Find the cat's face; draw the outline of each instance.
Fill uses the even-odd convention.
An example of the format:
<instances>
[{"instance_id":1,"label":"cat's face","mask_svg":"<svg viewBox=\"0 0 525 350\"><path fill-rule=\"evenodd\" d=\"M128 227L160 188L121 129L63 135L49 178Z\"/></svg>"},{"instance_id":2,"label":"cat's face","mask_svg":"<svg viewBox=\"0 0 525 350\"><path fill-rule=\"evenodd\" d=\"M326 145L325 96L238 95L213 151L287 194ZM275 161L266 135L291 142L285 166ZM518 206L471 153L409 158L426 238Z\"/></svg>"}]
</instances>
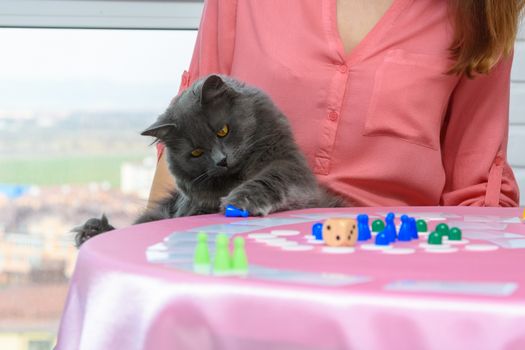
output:
<instances>
[{"instance_id":1,"label":"cat's face","mask_svg":"<svg viewBox=\"0 0 525 350\"><path fill-rule=\"evenodd\" d=\"M235 90L226 82L218 76L213 75L203 80L199 81L176 98L163 115L142 134L158 137L166 146L171 170L178 179L198 184L214 177L226 176L239 171L243 161L249 154L256 130L256 122L250 106L242 101L242 94L239 90Z\"/></svg>"}]
</instances>

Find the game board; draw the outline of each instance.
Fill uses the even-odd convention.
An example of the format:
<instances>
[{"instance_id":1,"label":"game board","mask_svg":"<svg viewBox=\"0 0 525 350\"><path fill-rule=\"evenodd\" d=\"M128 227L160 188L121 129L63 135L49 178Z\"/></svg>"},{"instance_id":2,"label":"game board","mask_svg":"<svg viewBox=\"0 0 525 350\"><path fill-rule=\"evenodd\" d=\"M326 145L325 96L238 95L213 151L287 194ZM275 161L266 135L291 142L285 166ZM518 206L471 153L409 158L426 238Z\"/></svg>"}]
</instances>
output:
<instances>
[{"instance_id":1,"label":"game board","mask_svg":"<svg viewBox=\"0 0 525 350\"><path fill-rule=\"evenodd\" d=\"M94 237L84 244L80 250L58 336L57 350L83 349L167 350L171 349L330 350L363 349L369 350L396 349L438 350L451 349L524 350L525 344L525 224L521 222L522 208L409 207L405 208L366 208L310 209L273 214L264 218L232 218L217 214L172 219L131 226ZM463 229L463 241L439 247L428 247L422 233L419 241L395 242L391 248L377 247L371 242L358 242L355 247L330 248L311 238L312 224L333 217L353 217L362 213L370 215L370 223L377 218L384 218L389 211L427 220L430 231L440 222ZM199 232L207 232L210 257L214 255L214 238L221 232L230 237L230 241L243 236L249 264L248 270L232 274L194 269L194 258Z\"/></svg>"},{"instance_id":2,"label":"game board","mask_svg":"<svg viewBox=\"0 0 525 350\"><path fill-rule=\"evenodd\" d=\"M361 213L366 213L372 220L386 217L387 210L368 210L347 208L341 209L310 210L277 214L267 218L227 218L227 223L198 226L172 233L162 241L148 247L146 253L148 261L188 272L194 272L193 261L197 232L208 232L210 252L213 256L215 244L214 239L220 232L231 237L245 236L249 262L249 272L236 276L210 273L210 278L227 277L331 287L347 287L364 284L368 290L387 292L432 293L457 295L510 297L516 294L520 284L525 283L524 274L516 274L516 266L525 262L525 226L518 215L501 214L496 210L490 215L468 214L468 207L464 213L447 210L427 210L419 208L413 213L409 207L406 211L396 211L396 221L399 225L399 216L403 213L428 222L429 231L420 233L420 239L409 242L397 242L387 246L377 246L373 240L357 243L355 247L329 247L312 236L312 224L331 218L354 218ZM463 232L463 239L459 241L445 241L443 245L435 246L427 244L428 235L439 222L460 228ZM521 290L521 298L525 295Z\"/></svg>"}]
</instances>

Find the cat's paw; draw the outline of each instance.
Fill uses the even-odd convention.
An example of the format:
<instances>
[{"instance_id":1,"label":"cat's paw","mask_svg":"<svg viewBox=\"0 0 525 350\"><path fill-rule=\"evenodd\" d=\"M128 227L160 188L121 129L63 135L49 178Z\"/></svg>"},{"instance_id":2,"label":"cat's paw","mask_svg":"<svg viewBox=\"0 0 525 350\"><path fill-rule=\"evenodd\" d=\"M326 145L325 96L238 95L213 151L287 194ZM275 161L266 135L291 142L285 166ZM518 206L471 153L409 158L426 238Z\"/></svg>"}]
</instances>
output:
<instances>
[{"instance_id":1,"label":"cat's paw","mask_svg":"<svg viewBox=\"0 0 525 350\"><path fill-rule=\"evenodd\" d=\"M273 211L273 207L272 203L269 203L267 198L256 193L250 191L244 190L238 190L231 193L227 196L221 199L221 212L225 213L225 209L227 205L232 205L238 208L243 210L247 210L251 216L265 216L269 214Z\"/></svg>"},{"instance_id":2,"label":"cat's paw","mask_svg":"<svg viewBox=\"0 0 525 350\"><path fill-rule=\"evenodd\" d=\"M78 249L84 242L93 237L102 233L116 229L111 225L109 224L107 219L104 214L100 219L96 218L92 218L88 220L82 225L74 228L71 232L76 232L75 239L75 244Z\"/></svg>"}]
</instances>

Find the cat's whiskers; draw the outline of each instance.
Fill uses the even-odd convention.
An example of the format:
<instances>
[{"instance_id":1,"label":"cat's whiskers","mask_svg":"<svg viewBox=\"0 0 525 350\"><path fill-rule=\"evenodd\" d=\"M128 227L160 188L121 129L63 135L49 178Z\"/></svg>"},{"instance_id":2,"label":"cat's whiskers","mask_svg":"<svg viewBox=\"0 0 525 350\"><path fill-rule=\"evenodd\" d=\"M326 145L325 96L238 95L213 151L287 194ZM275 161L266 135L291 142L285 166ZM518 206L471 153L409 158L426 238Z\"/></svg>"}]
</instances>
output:
<instances>
[{"instance_id":1,"label":"cat's whiskers","mask_svg":"<svg viewBox=\"0 0 525 350\"><path fill-rule=\"evenodd\" d=\"M208 171L203 172L203 173L196 177L191 181L191 185L196 185L205 180L209 177L208 172Z\"/></svg>"}]
</instances>

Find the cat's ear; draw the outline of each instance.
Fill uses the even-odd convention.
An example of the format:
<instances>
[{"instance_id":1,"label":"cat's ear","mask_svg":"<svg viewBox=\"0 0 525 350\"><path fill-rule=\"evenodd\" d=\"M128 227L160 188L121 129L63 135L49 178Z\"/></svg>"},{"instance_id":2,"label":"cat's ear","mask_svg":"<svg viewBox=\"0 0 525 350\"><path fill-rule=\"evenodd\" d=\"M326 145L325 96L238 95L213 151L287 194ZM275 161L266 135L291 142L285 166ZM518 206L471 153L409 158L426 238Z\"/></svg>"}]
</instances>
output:
<instances>
[{"instance_id":1,"label":"cat's ear","mask_svg":"<svg viewBox=\"0 0 525 350\"><path fill-rule=\"evenodd\" d=\"M100 219L102 224L105 226L109 224L107 223L109 223L107 218L105 214L106 213L103 213L101 219Z\"/></svg>"},{"instance_id":2,"label":"cat's ear","mask_svg":"<svg viewBox=\"0 0 525 350\"><path fill-rule=\"evenodd\" d=\"M207 77L202 86L201 97L201 105L207 105L215 101L221 97L228 94L231 90L224 82L220 76L216 75L211 75Z\"/></svg>"},{"instance_id":3,"label":"cat's ear","mask_svg":"<svg viewBox=\"0 0 525 350\"><path fill-rule=\"evenodd\" d=\"M157 120L145 130L141 133L141 135L146 136L152 136L161 139L165 138L166 135L176 127L176 125L172 123L167 123L166 121L162 120Z\"/></svg>"}]
</instances>

